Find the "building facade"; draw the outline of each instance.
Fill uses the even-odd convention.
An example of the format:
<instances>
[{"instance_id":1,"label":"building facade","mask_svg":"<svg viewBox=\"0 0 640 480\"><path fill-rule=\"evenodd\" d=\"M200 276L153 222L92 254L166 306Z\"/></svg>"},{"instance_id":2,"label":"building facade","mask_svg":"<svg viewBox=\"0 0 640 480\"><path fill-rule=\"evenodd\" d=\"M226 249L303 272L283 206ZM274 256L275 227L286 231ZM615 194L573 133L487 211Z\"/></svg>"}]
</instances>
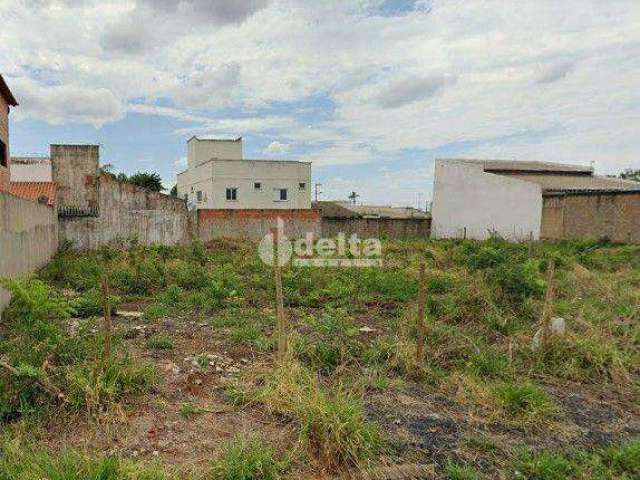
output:
<instances>
[{"instance_id":1,"label":"building facade","mask_svg":"<svg viewBox=\"0 0 640 480\"><path fill-rule=\"evenodd\" d=\"M242 139L228 140L210 140L193 137L188 141L187 170L177 175L178 197L186 199L191 209L279 209L286 210L311 208L311 164L307 162L275 160L249 160L243 158Z\"/></svg>"},{"instance_id":2,"label":"building facade","mask_svg":"<svg viewBox=\"0 0 640 480\"><path fill-rule=\"evenodd\" d=\"M436 159L432 218L432 237L437 238L464 238L483 239L498 236L514 241L523 241L530 238L552 240L571 238L607 239L619 242L640 242L640 224L637 220L640 209L640 183L621 179L595 176L592 167L537 162L500 161L462 159Z\"/></svg>"},{"instance_id":3,"label":"building facade","mask_svg":"<svg viewBox=\"0 0 640 480\"><path fill-rule=\"evenodd\" d=\"M8 192L10 189L10 163L9 140L9 117L10 107L19 105L18 104L9 88L0 74L0 192Z\"/></svg>"}]
</instances>

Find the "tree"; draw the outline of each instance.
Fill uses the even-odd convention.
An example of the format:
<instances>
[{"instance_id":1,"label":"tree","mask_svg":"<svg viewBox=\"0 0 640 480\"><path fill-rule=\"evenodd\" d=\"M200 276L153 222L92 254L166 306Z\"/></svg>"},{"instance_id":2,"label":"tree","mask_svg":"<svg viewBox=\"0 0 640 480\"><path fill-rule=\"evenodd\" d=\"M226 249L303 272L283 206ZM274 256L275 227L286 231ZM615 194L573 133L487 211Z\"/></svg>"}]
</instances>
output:
<instances>
[{"instance_id":1,"label":"tree","mask_svg":"<svg viewBox=\"0 0 640 480\"><path fill-rule=\"evenodd\" d=\"M640 169L638 170L627 169L620 173L619 177L623 179L631 180L640 182Z\"/></svg>"},{"instance_id":2,"label":"tree","mask_svg":"<svg viewBox=\"0 0 640 480\"><path fill-rule=\"evenodd\" d=\"M177 189L177 184L171 188L170 193L171 196L176 197L178 196Z\"/></svg>"},{"instance_id":3,"label":"tree","mask_svg":"<svg viewBox=\"0 0 640 480\"><path fill-rule=\"evenodd\" d=\"M142 187L155 192L160 192L166 190L162 183L161 177L158 173L152 172L136 172L136 173L128 177L128 182L135 185Z\"/></svg>"}]
</instances>

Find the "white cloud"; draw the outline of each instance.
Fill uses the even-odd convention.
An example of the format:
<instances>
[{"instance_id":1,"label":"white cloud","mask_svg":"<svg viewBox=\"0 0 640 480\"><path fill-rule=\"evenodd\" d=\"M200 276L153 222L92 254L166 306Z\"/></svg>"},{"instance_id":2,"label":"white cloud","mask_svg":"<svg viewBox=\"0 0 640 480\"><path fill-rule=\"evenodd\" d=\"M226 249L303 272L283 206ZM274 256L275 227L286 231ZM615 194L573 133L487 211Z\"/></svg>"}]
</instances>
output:
<instances>
[{"instance_id":1,"label":"white cloud","mask_svg":"<svg viewBox=\"0 0 640 480\"><path fill-rule=\"evenodd\" d=\"M115 121L124 117L125 109L122 103L110 90L103 88L95 88L73 85L59 85L49 86L40 84L29 79L22 78L12 81L12 87L19 92L19 108L14 109L18 118L35 118L44 120L52 124L86 123L99 127L106 123Z\"/></svg>"},{"instance_id":2,"label":"white cloud","mask_svg":"<svg viewBox=\"0 0 640 480\"><path fill-rule=\"evenodd\" d=\"M72 0L23 2L0 1L0 16L13 19L0 30L0 67L21 104L15 114L57 123L84 121L96 125L120 119L127 111L169 117L189 124L174 133L182 135L258 135L286 145L317 166L382 162L410 177L410 172L392 165L408 149L425 151L456 145L466 154L579 162L594 160L603 171L640 166L640 144L635 133L640 127L640 4L632 0L568 0L561 2L541 0L467 2L443 0L423 0L400 15L380 16L381 0L284 0L231 2L196 0Z\"/></svg>"},{"instance_id":3,"label":"white cloud","mask_svg":"<svg viewBox=\"0 0 640 480\"><path fill-rule=\"evenodd\" d=\"M269 156L289 153L290 149L290 145L282 143L278 141L273 141L264 149L263 153Z\"/></svg>"}]
</instances>

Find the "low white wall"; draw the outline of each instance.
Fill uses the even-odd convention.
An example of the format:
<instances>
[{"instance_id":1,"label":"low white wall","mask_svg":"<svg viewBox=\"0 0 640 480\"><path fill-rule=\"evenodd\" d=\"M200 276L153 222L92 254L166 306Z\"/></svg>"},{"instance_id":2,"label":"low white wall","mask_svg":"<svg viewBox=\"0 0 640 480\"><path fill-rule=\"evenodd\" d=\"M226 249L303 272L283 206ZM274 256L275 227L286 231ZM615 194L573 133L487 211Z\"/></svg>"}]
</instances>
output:
<instances>
[{"instance_id":1,"label":"low white wall","mask_svg":"<svg viewBox=\"0 0 640 480\"><path fill-rule=\"evenodd\" d=\"M499 175L484 172L482 164L451 160L437 160L435 165L434 190L432 210L432 225L431 234L433 238L463 238L466 227L466 237L480 240L489 238L493 230L506 239L517 241L526 240L532 232L534 239L538 239L540 235L542 212L542 191L539 185Z\"/></svg>"},{"instance_id":2,"label":"low white wall","mask_svg":"<svg viewBox=\"0 0 640 480\"><path fill-rule=\"evenodd\" d=\"M22 199L6 193L0 193L0 278L14 278L28 275L46 264L56 252L58 244L58 230L57 215L54 209L28 200ZM0 314L9 301L9 295L7 291L0 289Z\"/></svg>"}]
</instances>

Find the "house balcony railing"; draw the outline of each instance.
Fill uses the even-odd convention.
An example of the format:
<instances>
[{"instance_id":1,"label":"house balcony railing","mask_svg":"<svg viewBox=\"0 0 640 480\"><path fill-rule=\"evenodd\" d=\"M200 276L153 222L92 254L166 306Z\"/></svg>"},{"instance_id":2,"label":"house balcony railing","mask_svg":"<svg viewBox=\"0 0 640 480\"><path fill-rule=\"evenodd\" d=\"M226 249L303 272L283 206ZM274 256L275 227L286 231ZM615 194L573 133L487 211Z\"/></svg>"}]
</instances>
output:
<instances>
[{"instance_id":1,"label":"house balcony railing","mask_svg":"<svg viewBox=\"0 0 640 480\"><path fill-rule=\"evenodd\" d=\"M58 206L58 218L69 218L92 217L99 217L99 209L96 207L80 207L62 206Z\"/></svg>"}]
</instances>

